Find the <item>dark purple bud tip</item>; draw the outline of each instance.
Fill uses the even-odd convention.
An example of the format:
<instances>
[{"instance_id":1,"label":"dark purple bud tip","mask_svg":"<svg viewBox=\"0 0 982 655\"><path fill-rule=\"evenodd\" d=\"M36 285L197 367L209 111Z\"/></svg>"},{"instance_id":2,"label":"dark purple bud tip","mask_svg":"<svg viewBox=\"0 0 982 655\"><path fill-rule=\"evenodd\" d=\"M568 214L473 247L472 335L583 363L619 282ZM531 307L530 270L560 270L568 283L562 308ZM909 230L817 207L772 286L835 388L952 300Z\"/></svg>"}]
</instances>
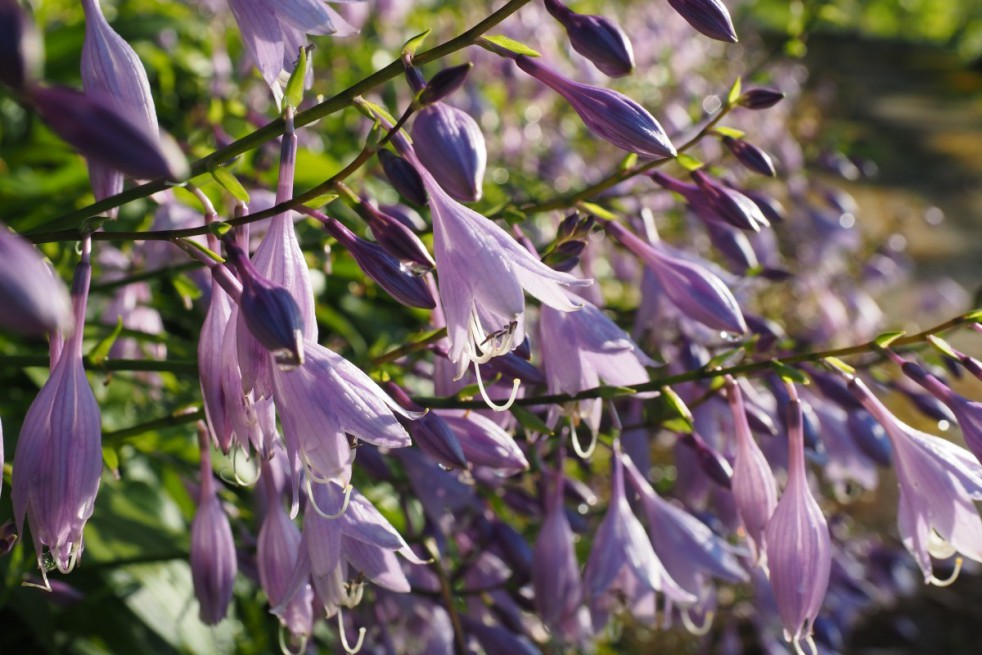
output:
<instances>
[{"instance_id":1,"label":"dark purple bud tip","mask_svg":"<svg viewBox=\"0 0 982 655\"><path fill-rule=\"evenodd\" d=\"M278 365L286 370L303 364L304 358L303 335L303 318L297 303L288 290L273 283L260 275L241 249L226 238L225 243L231 261L243 283L243 288L240 303L240 309L247 326L259 342L273 354Z\"/></svg>"},{"instance_id":2,"label":"dark purple bud tip","mask_svg":"<svg viewBox=\"0 0 982 655\"><path fill-rule=\"evenodd\" d=\"M630 74L635 66L633 49L629 39L617 24L601 16L579 14L570 10L557 0L546 0L546 8L566 29L571 44L575 50L593 63L597 68L610 77L620 77Z\"/></svg>"},{"instance_id":3,"label":"dark purple bud tip","mask_svg":"<svg viewBox=\"0 0 982 655\"><path fill-rule=\"evenodd\" d=\"M753 88L745 91L738 100L738 104L743 107L754 110L762 110L772 107L786 97L784 93L775 89L765 88Z\"/></svg>"},{"instance_id":4,"label":"dark purple bud tip","mask_svg":"<svg viewBox=\"0 0 982 655\"><path fill-rule=\"evenodd\" d=\"M435 263L424 245L417 235L401 220L373 207L370 203L364 201L360 206L369 219L368 224L373 236L382 248L401 261L413 274L420 275L435 269Z\"/></svg>"},{"instance_id":5,"label":"dark purple bud tip","mask_svg":"<svg viewBox=\"0 0 982 655\"><path fill-rule=\"evenodd\" d=\"M733 471L729 463L716 451L712 448L696 433L681 435L682 443L693 449L696 454L700 467L707 476L717 484L725 488L730 488Z\"/></svg>"},{"instance_id":6,"label":"dark purple bud tip","mask_svg":"<svg viewBox=\"0 0 982 655\"><path fill-rule=\"evenodd\" d=\"M18 0L0 0L0 82L20 92L28 84L39 76L42 57L41 41L33 24L21 8Z\"/></svg>"},{"instance_id":7,"label":"dark purple bud tip","mask_svg":"<svg viewBox=\"0 0 982 655\"><path fill-rule=\"evenodd\" d=\"M387 150L381 150L378 155L384 174L394 189L406 200L418 206L427 205L428 197L420 175L411 164L401 157Z\"/></svg>"},{"instance_id":8,"label":"dark purple bud tip","mask_svg":"<svg viewBox=\"0 0 982 655\"><path fill-rule=\"evenodd\" d=\"M719 0L669 0L669 4L695 29L708 37L725 42L736 43L738 39L729 13L724 4Z\"/></svg>"},{"instance_id":9,"label":"dark purple bud tip","mask_svg":"<svg viewBox=\"0 0 982 655\"><path fill-rule=\"evenodd\" d=\"M441 70L431 78L419 95L418 100L422 105L428 105L441 100L456 91L464 82L474 65L469 63Z\"/></svg>"},{"instance_id":10,"label":"dark purple bud tip","mask_svg":"<svg viewBox=\"0 0 982 655\"><path fill-rule=\"evenodd\" d=\"M474 202L482 197L483 181L487 160L486 142L477 122L466 112L444 103L436 103L423 108L417 114L412 127L412 135L416 154L423 165L452 197L462 202Z\"/></svg>"},{"instance_id":11,"label":"dark purple bud tip","mask_svg":"<svg viewBox=\"0 0 982 655\"><path fill-rule=\"evenodd\" d=\"M749 198L736 190L719 185L701 170L692 171L692 176L696 183L702 191L711 208L726 222L738 228L751 231L759 231L762 226L766 226L770 224L757 205Z\"/></svg>"},{"instance_id":12,"label":"dark purple bud tip","mask_svg":"<svg viewBox=\"0 0 982 655\"><path fill-rule=\"evenodd\" d=\"M723 142L734 155L741 164L747 169L765 176L776 177L776 172L773 162L768 154L758 147L742 139L738 139L728 136L723 136Z\"/></svg>"},{"instance_id":13,"label":"dark purple bud tip","mask_svg":"<svg viewBox=\"0 0 982 655\"><path fill-rule=\"evenodd\" d=\"M74 147L85 157L106 165L136 179L152 179L163 178L176 181L187 177L189 168L185 156L169 137L151 134L104 98L63 87L43 87L32 89L31 98L41 117L56 134Z\"/></svg>"}]
</instances>

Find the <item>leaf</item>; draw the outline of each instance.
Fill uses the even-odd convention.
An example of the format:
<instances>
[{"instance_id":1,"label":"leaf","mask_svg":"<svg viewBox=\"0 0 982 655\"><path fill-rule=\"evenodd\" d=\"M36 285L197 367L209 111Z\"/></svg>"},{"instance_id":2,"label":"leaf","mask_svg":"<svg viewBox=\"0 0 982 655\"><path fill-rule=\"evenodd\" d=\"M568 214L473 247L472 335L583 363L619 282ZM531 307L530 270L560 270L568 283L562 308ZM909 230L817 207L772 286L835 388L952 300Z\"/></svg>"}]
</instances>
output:
<instances>
[{"instance_id":1,"label":"leaf","mask_svg":"<svg viewBox=\"0 0 982 655\"><path fill-rule=\"evenodd\" d=\"M675 417L687 425L687 432L691 432L693 428L693 418L691 412L679 395L670 387L666 386L661 388L662 398L669 411L674 413Z\"/></svg>"},{"instance_id":2,"label":"leaf","mask_svg":"<svg viewBox=\"0 0 982 655\"><path fill-rule=\"evenodd\" d=\"M94 364L100 364L107 358L110 351L120 334L123 328L123 323L122 316L120 315L112 332L96 344L89 352L89 360Z\"/></svg>"},{"instance_id":3,"label":"leaf","mask_svg":"<svg viewBox=\"0 0 982 655\"><path fill-rule=\"evenodd\" d=\"M827 357L823 359L825 363L841 371L850 375L855 375L856 369L836 357Z\"/></svg>"},{"instance_id":4,"label":"leaf","mask_svg":"<svg viewBox=\"0 0 982 655\"><path fill-rule=\"evenodd\" d=\"M696 158L684 153L679 153L676 158L677 163L689 172L697 170L704 167L704 163Z\"/></svg>"},{"instance_id":5,"label":"leaf","mask_svg":"<svg viewBox=\"0 0 982 655\"><path fill-rule=\"evenodd\" d=\"M108 469L112 472L114 476L118 478L119 458L118 452L115 448L107 446L102 448L103 461Z\"/></svg>"},{"instance_id":6,"label":"leaf","mask_svg":"<svg viewBox=\"0 0 982 655\"><path fill-rule=\"evenodd\" d=\"M982 309L976 309L962 316L964 321L971 322L982 322Z\"/></svg>"},{"instance_id":7,"label":"leaf","mask_svg":"<svg viewBox=\"0 0 982 655\"><path fill-rule=\"evenodd\" d=\"M533 432L548 435L554 435L553 431L542 419L532 412L525 408L514 404L509 410L527 432Z\"/></svg>"},{"instance_id":8,"label":"leaf","mask_svg":"<svg viewBox=\"0 0 982 655\"><path fill-rule=\"evenodd\" d=\"M746 133L743 131L738 129L725 126L718 126L714 128L715 132L721 135L731 137L737 139L744 137Z\"/></svg>"},{"instance_id":9,"label":"leaf","mask_svg":"<svg viewBox=\"0 0 982 655\"><path fill-rule=\"evenodd\" d=\"M373 102L366 100L363 98L359 98L355 105L366 116L373 119L382 118L388 121L389 125L395 125L398 121L383 107Z\"/></svg>"},{"instance_id":10,"label":"leaf","mask_svg":"<svg viewBox=\"0 0 982 655\"><path fill-rule=\"evenodd\" d=\"M542 56L539 52L524 44L508 37L497 35L492 36L484 36L483 39L488 41L497 46L517 55L524 55L532 57L538 57Z\"/></svg>"},{"instance_id":11,"label":"leaf","mask_svg":"<svg viewBox=\"0 0 982 655\"><path fill-rule=\"evenodd\" d=\"M179 273L170 280L175 289L181 297L189 298L193 300L199 298L203 293L196 283L183 273Z\"/></svg>"},{"instance_id":12,"label":"leaf","mask_svg":"<svg viewBox=\"0 0 982 655\"><path fill-rule=\"evenodd\" d=\"M934 335L928 335L926 338L939 352L951 358L956 360L960 359L959 355L954 350L947 341Z\"/></svg>"},{"instance_id":13,"label":"leaf","mask_svg":"<svg viewBox=\"0 0 982 655\"><path fill-rule=\"evenodd\" d=\"M328 192L317 196L310 200L304 203L307 207L316 208L325 206L338 198L339 194L331 192Z\"/></svg>"},{"instance_id":14,"label":"leaf","mask_svg":"<svg viewBox=\"0 0 982 655\"><path fill-rule=\"evenodd\" d=\"M594 203L585 201L578 204L583 210L600 218L608 220L616 220L617 216L606 209Z\"/></svg>"},{"instance_id":15,"label":"leaf","mask_svg":"<svg viewBox=\"0 0 982 655\"><path fill-rule=\"evenodd\" d=\"M593 397L604 399L609 399L632 395L639 393L635 389L628 387L609 385L606 385L595 388L595 393Z\"/></svg>"},{"instance_id":16,"label":"leaf","mask_svg":"<svg viewBox=\"0 0 982 655\"><path fill-rule=\"evenodd\" d=\"M308 65L307 50L309 46L303 46L299 48L299 54L296 66L291 74L286 86L284 94L284 104L291 107L295 108L299 106L303 99L304 86Z\"/></svg>"},{"instance_id":17,"label":"leaf","mask_svg":"<svg viewBox=\"0 0 982 655\"><path fill-rule=\"evenodd\" d=\"M210 171L213 178L227 191L238 200L246 203L250 202L250 198L249 194L233 174L229 171L227 167L220 166Z\"/></svg>"},{"instance_id":18,"label":"leaf","mask_svg":"<svg viewBox=\"0 0 982 655\"><path fill-rule=\"evenodd\" d=\"M786 381L804 385L810 384L810 380L803 372L777 360L772 360L768 363L782 379Z\"/></svg>"},{"instance_id":19,"label":"leaf","mask_svg":"<svg viewBox=\"0 0 982 655\"><path fill-rule=\"evenodd\" d=\"M733 106L736 104L742 93L742 77L737 77L733 85L730 89L727 96L727 106Z\"/></svg>"},{"instance_id":20,"label":"leaf","mask_svg":"<svg viewBox=\"0 0 982 655\"><path fill-rule=\"evenodd\" d=\"M890 331L882 333L876 337L873 341L879 348L887 348L891 344L906 334L906 332L902 330L897 330L895 331Z\"/></svg>"},{"instance_id":21,"label":"leaf","mask_svg":"<svg viewBox=\"0 0 982 655\"><path fill-rule=\"evenodd\" d=\"M402 54L414 55L425 40L427 36L431 33L432 29L428 29L416 35L406 41L401 50Z\"/></svg>"},{"instance_id":22,"label":"leaf","mask_svg":"<svg viewBox=\"0 0 982 655\"><path fill-rule=\"evenodd\" d=\"M632 152L625 156L623 160L619 163L618 169L622 171L627 170L633 168L636 164L639 158L637 154Z\"/></svg>"},{"instance_id":23,"label":"leaf","mask_svg":"<svg viewBox=\"0 0 982 655\"><path fill-rule=\"evenodd\" d=\"M232 225L224 221L215 221L208 226L211 233L220 239L232 229Z\"/></svg>"}]
</instances>

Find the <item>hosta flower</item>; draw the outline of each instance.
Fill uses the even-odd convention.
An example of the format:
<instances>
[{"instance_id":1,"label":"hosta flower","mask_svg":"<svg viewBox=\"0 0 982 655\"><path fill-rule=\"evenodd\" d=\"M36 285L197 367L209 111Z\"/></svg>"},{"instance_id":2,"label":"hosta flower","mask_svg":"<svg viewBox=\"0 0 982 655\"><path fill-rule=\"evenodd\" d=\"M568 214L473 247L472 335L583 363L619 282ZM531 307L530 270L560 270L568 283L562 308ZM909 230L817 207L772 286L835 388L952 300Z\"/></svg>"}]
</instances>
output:
<instances>
[{"instance_id":1,"label":"hosta flower","mask_svg":"<svg viewBox=\"0 0 982 655\"><path fill-rule=\"evenodd\" d=\"M785 631L785 638L799 649L801 640L811 644L812 653L817 651L812 640L813 626L823 603L828 586L831 567L831 549L828 525L808 486L804 454L804 430L801 404L793 387L789 384L790 398L788 402L787 430L789 443L787 487L766 527L766 550L771 583L778 609Z\"/></svg>"},{"instance_id":2,"label":"hosta flower","mask_svg":"<svg viewBox=\"0 0 982 655\"><path fill-rule=\"evenodd\" d=\"M456 435L460 447L466 461L476 466L485 466L505 475L511 475L527 470L529 463L513 437L492 420L473 411L457 410L436 410L434 411Z\"/></svg>"},{"instance_id":3,"label":"hosta flower","mask_svg":"<svg viewBox=\"0 0 982 655\"><path fill-rule=\"evenodd\" d=\"M21 90L39 76L42 63L42 44L37 29L17 0L0 0L0 82L9 86L17 91Z\"/></svg>"},{"instance_id":4,"label":"hosta flower","mask_svg":"<svg viewBox=\"0 0 982 655\"><path fill-rule=\"evenodd\" d=\"M39 565L46 580L43 552L46 547L59 571L67 573L73 568L83 549L83 527L92 513L102 468L101 431L100 411L85 375L82 358L83 329L91 272L88 247L86 243L82 260L76 270L72 293L75 327L66 342L54 334L51 339L52 363L50 376L27 411L16 446L12 490L12 502L19 533L23 534L24 516L29 520Z\"/></svg>"},{"instance_id":5,"label":"hosta flower","mask_svg":"<svg viewBox=\"0 0 982 655\"><path fill-rule=\"evenodd\" d=\"M974 502L982 499L982 467L970 452L941 438L920 431L899 420L873 395L861 380L854 378L849 383L850 389L865 407L884 428L892 444L900 495L898 514L898 527L904 545L918 563L927 583L946 584L953 580L942 581L934 576L931 558L947 558L957 553L982 563L982 523ZM956 561L956 575L961 561L960 556Z\"/></svg>"},{"instance_id":6,"label":"hosta flower","mask_svg":"<svg viewBox=\"0 0 982 655\"><path fill-rule=\"evenodd\" d=\"M717 40L736 43L738 39L728 11L721 0L668 0L669 4L695 29L705 35Z\"/></svg>"},{"instance_id":7,"label":"hosta flower","mask_svg":"<svg viewBox=\"0 0 982 655\"><path fill-rule=\"evenodd\" d=\"M420 109L414 120L412 131L414 146L418 158L449 195L462 202L473 202L481 199L487 156L487 150L483 133L475 120L462 110L442 102L437 102Z\"/></svg>"},{"instance_id":8,"label":"hosta flower","mask_svg":"<svg viewBox=\"0 0 982 655\"><path fill-rule=\"evenodd\" d=\"M572 11L558 0L546 0L545 5L550 14L560 22L566 29L570 43L574 49L589 60L600 70L611 77L621 77L631 73L635 65L633 49L630 41L621 28L612 21L601 16L579 14Z\"/></svg>"},{"instance_id":9,"label":"hosta flower","mask_svg":"<svg viewBox=\"0 0 982 655\"><path fill-rule=\"evenodd\" d=\"M0 314L0 327L35 336L42 336L47 332L68 328L71 324L71 311L68 294L63 283L54 274L33 245L0 224L0 305L5 309Z\"/></svg>"}]
</instances>

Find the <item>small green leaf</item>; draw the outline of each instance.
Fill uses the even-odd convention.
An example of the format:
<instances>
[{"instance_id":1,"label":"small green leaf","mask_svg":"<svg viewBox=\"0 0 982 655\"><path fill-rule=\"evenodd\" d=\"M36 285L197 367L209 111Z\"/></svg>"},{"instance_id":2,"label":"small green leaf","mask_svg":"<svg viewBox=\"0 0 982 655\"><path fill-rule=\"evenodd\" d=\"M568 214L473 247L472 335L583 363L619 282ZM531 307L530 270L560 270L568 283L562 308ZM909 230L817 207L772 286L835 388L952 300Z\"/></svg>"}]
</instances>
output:
<instances>
[{"instance_id":1,"label":"small green leaf","mask_svg":"<svg viewBox=\"0 0 982 655\"><path fill-rule=\"evenodd\" d=\"M887 348L891 344L906 334L906 332L902 330L885 332L879 335L874 339L874 343L881 348Z\"/></svg>"},{"instance_id":2,"label":"small green leaf","mask_svg":"<svg viewBox=\"0 0 982 655\"><path fill-rule=\"evenodd\" d=\"M541 57L540 53L528 46L522 43L507 37L498 35L488 36L481 37L499 47L509 51L517 55L524 55L532 57Z\"/></svg>"},{"instance_id":3,"label":"small green leaf","mask_svg":"<svg viewBox=\"0 0 982 655\"><path fill-rule=\"evenodd\" d=\"M856 371L855 368L847 364L837 357L827 357L823 359L825 363L849 375L854 375Z\"/></svg>"},{"instance_id":4,"label":"small green leaf","mask_svg":"<svg viewBox=\"0 0 982 655\"><path fill-rule=\"evenodd\" d=\"M172 278L171 282L175 289L182 297L189 298L193 300L199 298L202 294L201 289L187 276L180 272Z\"/></svg>"},{"instance_id":5,"label":"small green leaf","mask_svg":"<svg viewBox=\"0 0 982 655\"><path fill-rule=\"evenodd\" d=\"M224 221L215 221L208 225L210 232L218 238L220 239L233 228L230 224Z\"/></svg>"},{"instance_id":6,"label":"small green leaf","mask_svg":"<svg viewBox=\"0 0 982 655\"><path fill-rule=\"evenodd\" d=\"M382 118L388 121L389 125L395 125L397 121L385 108L377 104L359 97L354 105L366 116L373 119Z\"/></svg>"},{"instance_id":7,"label":"small green leaf","mask_svg":"<svg viewBox=\"0 0 982 655\"><path fill-rule=\"evenodd\" d=\"M606 209L594 203L585 201L578 204L583 210L599 218L610 220L616 220L617 216Z\"/></svg>"},{"instance_id":8,"label":"small green leaf","mask_svg":"<svg viewBox=\"0 0 982 655\"><path fill-rule=\"evenodd\" d=\"M697 159L685 153L679 153L676 158L677 163L685 169L690 172L697 170L703 167L704 163Z\"/></svg>"},{"instance_id":9,"label":"small green leaf","mask_svg":"<svg viewBox=\"0 0 982 655\"><path fill-rule=\"evenodd\" d=\"M982 309L976 309L968 313L963 316L963 320L970 322L982 322Z\"/></svg>"},{"instance_id":10,"label":"small green leaf","mask_svg":"<svg viewBox=\"0 0 982 655\"><path fill-rule=\"evenodd\" d=\"M304 203L307 207L316 208L325 206L338 198L339 194L331 192L328 192L317 196L310 200Z\"/></svg>"},{"instance_id":11,"label":"small green leaf","mask_svg":"<svg viewBox=\"0 0 982 655\"><path fill-rule=\"evenodd\" d=\"M746 133L741 130L725 126L718 126L714 128L715 132L721 135L731 137L737 139L744 137Z\"/></svg>"},{"instance_id":12,"label":"small green leaf","mask_svg":"<svg viewBox=\"0 0 982 655\"><path fill-rule=\"evenodd\" d=\"M736 104L742 93L742 81L741 77L737 77L727 96L727 106L733 106Z\"/></svg>"},{"instance_id":13,"label":"small green leaf","mask_svg":"<svg viewBox=\"0 0 982 655\"><path fill-rule=\"evenodd\" d=\"M102 452L103 460L106 466L113 474L113 475L118 477L119 457L117 450L112 447L108 446L102 448Z\"/></svg>"},{"instance_id":14,"label":"small green leaf","mask_svg":"<svg viewBox=\"0 0 982 655\"><path fill-rule=\"evenodd\" d=\"M668 431L679 433L690 434L693 432L693 425L691 422L681 418L673 418L662 421L661 424L662 428Z\"/></svg>"},{"instance_id":15,"label":"small green leaf","mask_svg":"<svg viewBox=\"0 0 982 655\"><path fill-rule=\"evenodd\" d=\"M307 71L308 64L307 51L309 46L303 46L299 48L299 54L296 66L291 74L286 86L284 94L284 104L295 108L299 106L303 99L304 83Z\"/></svg>"},{"instance_id":16,"label":"small green leaf","mask_svg":"<svg viewBox=\"0 0 982 655\"><path fill-rule=\"evenodd\" d=\"M810 379L801 371L785 364L777 360L770 360L770 365L783 380L799 384L806 385L810 383Z\"/></svg>"},{"instance_id":17,"label":"small green leaf","mask_svg":"<svg viewBox=\"0 0 982 655\"><path fill-rule=\"evenodd\" d=\"M231 173L227 167L220 166L210 171L213 178L236 199L246 203L250 202L250 197L248 193L235 176Z\"/></svg>"},{"instance_id":18,"label":"small green leaf","mask_svg":"<svg viewBox=\"0 0 982 655\"><path fill-rule=\"evenodd\" d=\"M89 353L89 359L94 364L101 364L107 357L112 347L119 336L123 328L122 316L118 316L116 324L112 332L96 344Z\"/></svg>"},{"instance_id":19,"label":"small green leaf","mask_svg":"<svg viewBox=\"0 0 982 655\"><path fill-rule=\"evenodd\" d=\"M959 355L954 350L947 341L934 335L928 335L926 338L939 352L951 358L956 360L960 359Z\"/></svg>"},{"instance_id":20,"label":"small green leaf","mask_svg":"<svg viewBox=\"0 0 982 655\"><path fill-rule=\"evenodd\" d=\"M637 394L636 390L630 387L617 386L611 385L607 385L596 388L596 397L599 398L606 399L617 398Z\"/></svg>"},{"instance_id":21,"label":"small green leaf","mask_svg":"<svg viewBox=\"0 0 982 655\"><path fill-rule=\"evenodd\" d=\"M525 408L514 404L509 410L527 432L533 432L548 435L554 434L552 429L539 417L532 412Z\"/></svg>"},{"instance_id":22,"label":"small green leaf","mask_svg":"<svg viewBox=\"0 0 982 655\"><path fill-rule=\"evenodd\" d=\"M745 346L740 346L719 353L713 357L703 366L703 370L711 371L714 369L733 364L740 359L746 352Z\"/></svg>"},{"instance_id":23,"label":"small green leaf","mask_svg":"<svg viewBox=\"0 0 982 655\"><path fill-rule=\"evenodd\" d=\"M619 170L624 171L632 168L636 165L639 158L637 154L632 152L625 156L619 165Z\"/></svg>"},{"instance_id":24,"label":"small green leaf","mask_svg":"<svg viewBox=\"0 0 982 655\"><path fill-rule=\"evenodd\" d=\"M401 52L404 54L414 55L425 40L427 36L431 33L431 29L428 29L423 32L412 37L403 46Z\"/></svg>"},{"instance_id":25,"label":"small green leaf","mask_svg":"<svg viewBox=\"0 0 982 655\"><path fill-rule=\"evenodd\" d=\"M667 386L661 388L663 399L669 410L675 414L677 418L687 423L689 427L689 432L692 429L693 419L691 412L682 399L672 388Z\"/></svg>"}]
</instances>

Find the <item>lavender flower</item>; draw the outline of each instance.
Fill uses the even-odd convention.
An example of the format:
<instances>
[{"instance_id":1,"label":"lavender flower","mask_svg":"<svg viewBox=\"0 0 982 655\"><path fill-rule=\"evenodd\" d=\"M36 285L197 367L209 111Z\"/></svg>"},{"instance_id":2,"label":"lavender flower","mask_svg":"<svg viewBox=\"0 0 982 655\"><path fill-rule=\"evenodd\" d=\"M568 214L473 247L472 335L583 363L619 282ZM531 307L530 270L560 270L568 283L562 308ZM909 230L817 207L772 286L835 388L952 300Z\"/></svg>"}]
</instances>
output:
<instances>
[{"instance_id":1,"label":"lavender flower","mask_svg":"<svg viewBox=\"0 0 982 655\"><path fill-rule=\"evenodd\" d=\"M72 292L75 326L67 341L53 335L51 339L51 375L28 410L16 445L12 492L14 515L21 535L25 516L29 519L39 566L46 582L43 549L47 547L58 570L66 574L73 568L83 549L83 528L92 513L102 468L100 411L84 372L82 358L83 329L91 272L89 242L84 241L82 259L76 270Z\"/></svg>"},{"instance_id":2,"label":"lavender flower","mask_svg":"<svg viewBox=\"0 0 982 655\"><path fill-rule=\"evenodd\" d=\"M202 426L199 430L199 440L201 451L201 484L197 510L191 526L191 543L190 560L194 590L199 603L199 617L206 625L215 625L225 618L232 595L237 566L236 554L229 520L217 496L211 465L207 432Z\"/></svg>"},{"instance_id":3,"label":"lavender flower","mask_svg":"<svg viewBox=\"0 0 982 655\"><path fill-rule=\"evenodd\" d=\"M591 131L601 138L625 150L654 159L675 157L677 153L658 121L638 103L615 91L574 82L533 59L520 54L515 59L517 65L524 71L550 87L566 99Z\"/></svg>"},{"instance_id":4,"label":"lavender flower","mask_svg":"<svg viewBox=\"0 0 982 655\"><path fill-rule=\"evenodd\" d=\"M600 70L611 77L621 77L631 73L635 65L633 49L627 35L612 21L601 16L579 14L572 11L558 0L546 0L545 5L550 14L564 26L573 48L589 60Z\"/></svg>"},{"instance_id":5,"label":"lavender flower","mask_svg":"<svg viewBox=\"0 0 982 655\"><path fill-rule=\"evenodd\" d=\"M732 137L724 134L722 141L744 167L759 174L771 177L776 177L776 171L770 156L765 151L743 139Z\"/></svg>"},{"instance_id":6,"label":"lavender flower","mask_svg":"<svg viewBox=\"0 0 982 655\"><path fill-rule=\"evenodd\" d=\"M389 253L398 259L411 272L418 275L431 271L435 267L435 263L423 243L411 228L399 219L374 207L368 201L363 201L358 206L368 218L369 228L377 242Z\"/></svg>"},{"instance_id":7,"label":"lavender flower","mask_svg":"<svg viewBox=\"0 0 982 655\"><path fill-rule=\"evenodd\" d=\"M22 10L18 0L0 0L0 82L18 91L22 90L39 76L42 59L42 43L35 26L26 13Z\"/></svg>"},{"instance_id":8,"label":"lavender flower","mask_svg":"<svg viewBox=\"0 0 982 655\"><path fill-rule=\"evenodd\" d=\"M976 561L982 561L982 522L973 501L982 500L982 466L968 451L945 440L915 429L896 418L869 390L861 380L853 377L848 386L856 397L884 428L892 444L900 494L898 513L898 527L904 545L920 566L926 582L943 585L952 583L960 569L961 557L956 558L955 572L949 580L940 580L934 576L931 557L946 558L958 553Z\"/></svg>"},{"instance_id":9,"label":"lavender flower","mask_svg":"<svg viewBox=\"0 0 982 655\"><path fill-rule=\"evenodd\" d=\"M787 96L782 92L774 89L762 88L749 88L742 94L738 100L738 105L754 110L761 110L771 108Z\"/></svg>"},{"instance_id":10,"label":"lavender flower","mask_svg":"<svg viewBox=\"0 0 982 655\"><path fill-rule=\"evenodd\" d=\"M412 131L415 151L420 161L451 197L463 202L480 201L487 158L485 138L475 120L465 112L442 102L437 102L421 109L414 120Z\"/></svg>"},{"instance_id":11,"label":"lavender flower","mask_svg":"<svg viewBox=\"0 0 982 655\"><path fill-rule=\"evenodd\" d=\"M408 201L416 205L425 205L428 200L427 195L420 176L416 169L403 158L396 155L387 150L382 150L377 154L385 175L395 190Z\"/></svg>"},{"instance_id":12,"label":"lavender flower","mask_svg":"<svg viewBox=\"0 0 982 655\"><path fill-rule=\"evenodd\" d=\"M762 226L766 226L770 224L757 205L749 198L736 190L717 184L701 170L697 170L692 173L693 178L704 196L705 200L713 211L726 222L738 228L755 232L759 231Z\"/></svg>"},{"instance_id":13,"label":"lavender flower","mask_svg":"<svg viewBox=\"0 0 982 655\"><path fill-rule=\"evenodd\" d=\"M471 411L457 410L436 410L435 412L455 434L465 459L475 466L486 466L503 475L513 475L529 469L529 463L513 437L492 420L480 414Z\"/></svg>"},{"instance_id":14,"label":"lavender flower","mask_svg":"<svg viewBox=\"0 0 982 655\"><path fill-rule=\"evenodd\" d=\"M734 43L738 41L729 13L721 0L668 0L670 5L695 29L706 36L717 40Z\"/></svg>"},{"instance_id":15,"label":"lavender flower","mask_svg":"<svg viewBox=\"0 0 982 655\"><path fill-rule=\"evenodd\" d=\"M71 326L71 313L68 295L64 285L54 274L35 247L0 223L0 305L5 309L0 314L0 327L35 336L41 336L47 333Z\"/></svg>"},{"instance_id":16,"label":"lavender flower","mask_svg":"<svg viewBox=\"0 0 982 655\"><path fill-rule=\"evenodd\" d=\"M784 492L766 528L766 550L771 582L780 616L785 628L785 638L800 650L799 643L803 640L811 645L811 652L817 652L812 637L813 625L822 605L828 586L831 567L831 551L828 525L808 486L804 457L804 433L802 409L794 387L789 383L789 392L787 429L789 442L788 482Z\"/></svg>"}]
</instances>

